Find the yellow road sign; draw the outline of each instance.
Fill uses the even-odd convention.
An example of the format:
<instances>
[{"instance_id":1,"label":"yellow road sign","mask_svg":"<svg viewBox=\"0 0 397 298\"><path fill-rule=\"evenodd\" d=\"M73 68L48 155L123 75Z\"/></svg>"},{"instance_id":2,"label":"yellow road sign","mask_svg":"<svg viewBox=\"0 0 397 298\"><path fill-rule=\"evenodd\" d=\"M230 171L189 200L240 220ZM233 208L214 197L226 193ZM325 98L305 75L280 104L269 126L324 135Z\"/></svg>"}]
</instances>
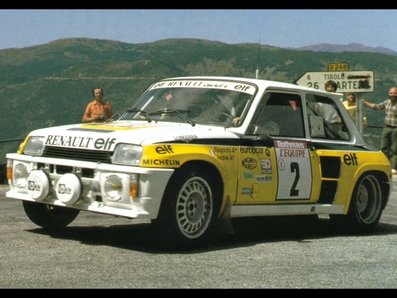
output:
<instances>
[{"instance_id":1,"label":"yellow road sign","mask_svg":"<svg viewBox=\"0 0 397 298\"><path fill-rule=\"evenodd\" d=\"M328 71L347 71L349 70L349 66L348 63L329 63L328 66Z\"/></svg>"}]
</instances>

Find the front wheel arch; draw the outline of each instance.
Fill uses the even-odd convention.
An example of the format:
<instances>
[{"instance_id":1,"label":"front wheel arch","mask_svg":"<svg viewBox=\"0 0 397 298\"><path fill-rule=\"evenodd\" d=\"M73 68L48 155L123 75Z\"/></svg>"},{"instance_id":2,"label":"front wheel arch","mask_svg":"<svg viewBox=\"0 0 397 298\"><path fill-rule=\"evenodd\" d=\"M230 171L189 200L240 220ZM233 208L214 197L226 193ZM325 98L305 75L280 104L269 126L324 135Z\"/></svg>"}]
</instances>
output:
<instances>
[{"instance_id":1,"label":"front wheel arch","mask_svg":"<svg viewBox=\"0 0 397 298\"><path fill-rule=\"evenodd\" d=\"M165 241L181 244L192 244L200 242L212 234L217 223L222 202L223 190L223 183L220 175L214 166L201 162L193 162L183 166L174 172L165 190L159 212L158 218L153 222L161 238L166 237Z\"/></svg>"}]
</instances>

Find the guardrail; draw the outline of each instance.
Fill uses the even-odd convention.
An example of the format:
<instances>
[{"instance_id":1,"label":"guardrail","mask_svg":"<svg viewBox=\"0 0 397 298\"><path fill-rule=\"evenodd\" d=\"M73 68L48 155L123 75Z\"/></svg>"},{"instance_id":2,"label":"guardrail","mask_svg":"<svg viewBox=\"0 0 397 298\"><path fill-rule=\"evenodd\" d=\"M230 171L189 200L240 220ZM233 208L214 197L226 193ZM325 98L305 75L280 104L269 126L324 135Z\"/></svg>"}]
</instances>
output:
<instances>
[{"instance_id":1,"label":"guardrail","mask_svg":"<svg viewBox=\"0 0 397 298\"><path fill-rule=\"evenodd\" d=\"M0 143L6 143L19 141L20 142L24 140L24 138L18 138L16 139L10 139L0 140Z\"/></svg>"}]
</instances>

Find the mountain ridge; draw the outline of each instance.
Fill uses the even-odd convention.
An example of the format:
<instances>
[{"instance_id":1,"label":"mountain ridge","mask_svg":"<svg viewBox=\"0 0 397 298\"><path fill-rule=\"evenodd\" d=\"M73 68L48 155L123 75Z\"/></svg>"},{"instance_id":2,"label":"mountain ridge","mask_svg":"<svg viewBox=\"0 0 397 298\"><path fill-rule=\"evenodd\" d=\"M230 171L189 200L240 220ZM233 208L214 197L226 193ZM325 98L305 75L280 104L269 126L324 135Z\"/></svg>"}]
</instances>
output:
<instances>
[{"instance_id":1,"label":"mountain ridge","mask_svg":"<svg viewBox=\"0 0 397 298\"><path fill-rule=\"evenodd\" d=\"M0 51L9 50L18 50L39 47L56 44L58 45L63 44L84 42L88 43L103 42L107 42L115 44L123 44L127 46L134 45L145 45L149 44L158 45L165 45L180 44L184 42L190 42L194 44L234 45L251 45L258 46L258 43L252 42L232 43L228 43L215 40L209 40L197 38L168 38L156 40L156 41L140 43L131 43L115 40L79 37L73 38L62 38L53 40L46 43L24 47L18 48L10 48L0 49ZM284 47L266 44L260 44L261 47L264 47L276 49L288 49L300 51L329 52L335 53L348 52L358 52L379 53L391 55L397 55L397 51L392 50L388 48L379 46L373 47L356 42L350 42L352 43L343 44L321 43L308 45L299 47Z\"/></svg>"},{"instance_id":2,"label":"mountain ridge","mask_svg":"<svg viewBox=\"0 0 397 298\"><path fill-rule=\"evenodd\" d=\"M303 50L329 52L341 53L342 52L364 52L379 53L391 55L397 55L397 52L387 48L378 46L379 47L371 47L364 45L360 43L353 43L346 44L338 44L322 43L316 44L295 48L292 49Z\"/></svg>"}]
</instances>

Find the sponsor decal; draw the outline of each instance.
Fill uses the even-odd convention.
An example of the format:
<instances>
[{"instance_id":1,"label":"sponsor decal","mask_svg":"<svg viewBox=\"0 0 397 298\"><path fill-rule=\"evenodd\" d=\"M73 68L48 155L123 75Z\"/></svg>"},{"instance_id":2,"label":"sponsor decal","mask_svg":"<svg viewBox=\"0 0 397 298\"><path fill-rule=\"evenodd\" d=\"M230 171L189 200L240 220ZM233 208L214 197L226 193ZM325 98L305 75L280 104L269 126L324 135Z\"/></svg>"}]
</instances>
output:
<instances>
[{"instance_id":1,"label":"sponsor decal","mask_svg":"<svg viewBox=\"0 0 397 298\"><path fill-rule=\"evenodd\" d=\"M219 89L232 90L249 94L253 95L255 93L256 89L254 86L242 83L222 81L218 81L214 80L215 81L205 80L177 80L171 81L160 82L154 85L151 89L168 88L184 87L185 88L198 88Z\"/></svg>"},{"instance_id":2,"label":"sponsor decal","mask_svg":"<svg viewBox=\"0 0 397 298\"><path fill-rule=\"evenodd\" d=\"M235 155L236 149L235 147L214 147L212 151L211 149L210 152L211 154L215 154L218 159L224 161L230 161L235 159Z\"/></svg>"},{"instance_id":3,"label":"sponsor decal","mask_svg":"<svg viewBox=\"0 0 397 298\"><path fill-rule=\"evenodd\" d=\"M75 136L52 135L48 135L45 142L45 145L52 146L64 147L83 148L87 148L101 150L111 150L116 143L116 138L101 138L95 139L91 137Z\"/></svg>"},{"instance_id":4,"label":"sponsor decal","mask_svg":"<svg viewBox=\"0 0 397 298\"><path fill-rule=\"evenodd\" d=\"M67 130L72 131L82 131L91 132L106 133L110 133L114 131L115 130L110 129L106 129L105 131L105 129L89 128L71 128Z\"/></svg>"},{"instance_id":5,"label":"sponsor decal","mask_svg":"<svg viewBox=\"0 0 397 298\"><path fill-rule=\"evenodd\" d=\"M186 135L182 136L175 136L173 137L175 141L176 140L180 140L185 142L189 142L194 139L195 139L199 138L195 135Z\"/></svg>"},{"instance_id":6,"label":"sponsor decal","mask_svg":"<svg viewBox=\"0 0 397 298\"><path fill-rule=\"evenodd\" d=\"M179 160L167 159L146 159L142 161L142 164L148 166L180 166L180 162Z\"/></svg>"},{"instance_id":7,"label":"sponsor decal","mask_svg":"<svg viewBox=\"0 0 397 298\"><path fill-rule=\"evenodd\" d=\"M285 168L285 163L284 159L279 159L279 168L282 172Z\"/></svg>"},{"instance_id":8,"label":"sponsor decal","mask_svg":"<svg viewBox=\"0 0 397 298\"><path fill-rule=\"evenodd\" d=\"M241 194L244 195L251 195L252 189L247 187L245 187L241 189Z\"/></svg>"},{"instance_id":9,"label":"sponsor decal","mask_svg":"<svg viewBox=\"0 0 397 298\"><path fill-rule=\"evenodd\" d=\"M254 176L253 172L243 172L242 175L243 175L243 179L247 180L248 179L253 179L254 177Z\"/></svg>"},{"instance_id":10,"label":"sponsor decal","mask_svg":"<svg viewBox=\"0 0 397 298\"><path fill-rule=\"evenodd\" d=\"M307 155L308 151L306 145L307 144L303 142L299 142L285 141L278 140L274 143L276 143L276 148L278 149L278 153L279 157L298 158L307 158Z\"/></svg>"},{"instance_id":11,"label":"sponsor decal","mask_svg":"<svg viewBox=\"0 0 397 298\"><path fill-rule=\"evenodd\" d=\"M28 189L31 191L40 191L41 189L40 185L34 181L30 180L28 182Z\"/></svg>"},{"instance_id":12,"label":"sponsor decal","mask_svg":"<svg viewBox=\"0 0 397 298\"><path fill-rule=\"evenodd\" d=\"M277 196L276 200L295 199L310 199L312 183L311 161L307 142L303 141L278 140L274 140L276 157L279 170L277 178L278 187L277 190Z\"/></svg>"},{"instance_id":13,"label":"sponsor decal","mask_svg":"<svg viewBox=\"0 0 397 298\"><path fill-rule=\"evenodd\" d=\"M261 162L261 169L263 174L268 174L272 173L272 163L270 159L262 159Z\"/></svg>"},{"instance_id":14,"label":"sponsor decal","mask_svg":"<svg viewBox=\"0 0 397 298\"><path fill-rule=\"evenodd\" d=\"M264 152L264 148L262 147L240 147L240 153L251 154L263 154Z\"/></svg>"},{"instance_id":15,"label":"sponsor decal","mask_svg":"<svg viewBox=\"0 0 397 298\"><path fill-rule=\"evenodd\" d=\"M173 149L171 145L162 145L164 146L159 146L155 148L155 151L159 154L163 155L164 154L170 154L174 153Z\"/></svg>"},{"instance_id":16,"label":"sponsor decal","mask_svg":"<svg viewBox=\"0 0 397 298\"><path fill-rule=\"evenodd\" d=\"M358 165L358 159L356 153L349 153L351 154L346 154L343 156L343 160L346 165L349 166L351 165L356 166Z\"/></svg>"},{"instance_id":17,"label":"sponsor decal","mask_svg":"<svg viewBox=\"0 0 397 298\"><path fill-rule=\"evenodd\" d=\"M234 155L217 155L217 158L220 160L225 161L229 161L234 160Z\"/></svg>"},{"instance_id":18,"label":"sponsor decal","mask_svg":"<svg viewBox=\"0 0 397 298\"><path fill-rule=\"evenodd\" d=\"M234 154L236 152L236 148L234 147L214 147L213 150L218 154Z\"/></svg>"},{"instance_id":19,"label":"sponsor decal","mask_svg":"<svg viewBox=\"0 0 397 298\"><path fill-rule=\"evenodd\" d=\"M256 176L256 182L261 183L268 182L272 182L272 176L268 175L263 175L259 176Z\"/></svg>"},{"instance_id":20,"label":"sponsor decal","mask_svg":"<svg viewBox=\"0 0 397 298\"><path fill-rule=\"evenodd\" d=\"M72 189L69 187L68 187L64 184L59 184L58 193L61 194L70 194L72 193Z\"/></svg>"},{"instance_id":21,"label":"sponsor decal","mask_svg":"<svg viewBox=\"0 0 397 298\"><path fill-rule=\"evenodd\" d=\"M250 170L252 170L256 168L257 166L257 161L253 158L247 157L249 158L244 158L242 161L242 166L247 169Z\"/></svg>"},{"instance_id":22,"label":"sponsor decal","mask_svg":"<svg viewBox=\"0 0 397 298\"><path fill-rule=\"evenodd\" d=\"M304 142L293 141L283 140L276 140L276 142L275 143L277 148L287 148L302 149L306 149L307 147L306 143Z\"/></svg>"}]
</instances>

